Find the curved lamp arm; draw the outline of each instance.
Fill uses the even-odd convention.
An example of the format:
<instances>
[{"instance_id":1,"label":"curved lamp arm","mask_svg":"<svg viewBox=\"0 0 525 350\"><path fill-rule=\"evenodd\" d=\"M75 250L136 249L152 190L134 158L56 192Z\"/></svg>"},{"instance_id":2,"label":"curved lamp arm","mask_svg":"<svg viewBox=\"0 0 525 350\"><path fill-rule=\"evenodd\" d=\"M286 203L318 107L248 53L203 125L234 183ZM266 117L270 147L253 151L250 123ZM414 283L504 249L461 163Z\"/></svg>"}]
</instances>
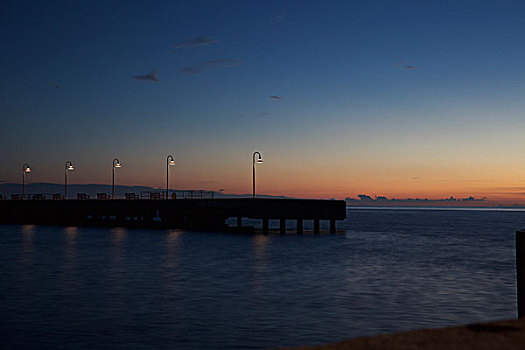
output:
<instances>
[{"instance_id":1,"label":"curved lamp arm","mask_svg":"<svg viewBox=\"0 0 525 350\"><path fill-rule=\"evenodd\" d=\"M261 163L263 162L261 154L257 151L253 153L253 156L252 159L254 165L257 161L257 163ZM256 160L255 156L258 155L258 159Z\"/></svg>"},{"instance_id":2,"label":"curved lamp arm","mask_svg":"<svg viewBox=\"0 0 525 350\"><path fill-rule=\"evenodd\" d=\"M121 163L120 162L116 157L113 161L113 168L118 168L122 167Z\"/></svg>"}]
</instances>

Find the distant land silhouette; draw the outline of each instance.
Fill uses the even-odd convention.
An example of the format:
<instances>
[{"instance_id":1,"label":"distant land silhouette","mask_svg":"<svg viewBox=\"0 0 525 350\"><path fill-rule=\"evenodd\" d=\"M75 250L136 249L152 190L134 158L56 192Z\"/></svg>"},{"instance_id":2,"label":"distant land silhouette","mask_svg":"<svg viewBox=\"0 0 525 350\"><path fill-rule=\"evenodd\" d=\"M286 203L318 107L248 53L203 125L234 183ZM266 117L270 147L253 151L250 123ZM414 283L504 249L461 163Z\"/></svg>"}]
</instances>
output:
<instances>
[{"instance_id":1,"label":"distant land silhouette","mask_svg":"<svg viewBox=\"0 0 525 350\"><path fill-rule=\"evenodd\" d=\"M487 198L475 198L471 196L462 198L456 198L452 196L447 198L440 199L414 198L407 198L403 199L389 198L385 196L377 196L374 198L366 194L361 194L354 198L347 197L345 200L348 206L461 206L465 207L480 206L489 206L494 204L487 202Z\"/></svg>"}]
</instances>

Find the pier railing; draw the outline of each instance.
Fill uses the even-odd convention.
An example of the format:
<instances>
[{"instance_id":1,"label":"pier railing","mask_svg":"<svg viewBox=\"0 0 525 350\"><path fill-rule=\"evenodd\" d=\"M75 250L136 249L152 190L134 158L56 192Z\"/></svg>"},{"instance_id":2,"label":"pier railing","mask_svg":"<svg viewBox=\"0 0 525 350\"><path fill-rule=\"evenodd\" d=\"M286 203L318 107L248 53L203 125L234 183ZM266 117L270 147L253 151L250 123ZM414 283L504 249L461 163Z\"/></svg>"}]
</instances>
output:
<instances>
[{"instance_id":1,"label":"pier railing","mask_svg":"<svg viewBox=\"0 0 525 350\"><path fill-rule=\"evenodd\" d=\"M4 195L0 194L0 200L62 200L66 199L71 200L107 200L111 199L111 195L108 193L98 193L94 194L82 193L76 193L75 197L71 197L65 198L63 194L57 193L33 193L31 194L18 194ZM215 199L215 192L202 190L188 190L184 191L170 192L167 199ZM165 190L160 190L158 191L143 191L139 194L132 192L126 193L122 196L115 196L114 199L138 200L139 199L158 200L162 200L166 199L166 194Z\"/></svg>"}]
</instances>

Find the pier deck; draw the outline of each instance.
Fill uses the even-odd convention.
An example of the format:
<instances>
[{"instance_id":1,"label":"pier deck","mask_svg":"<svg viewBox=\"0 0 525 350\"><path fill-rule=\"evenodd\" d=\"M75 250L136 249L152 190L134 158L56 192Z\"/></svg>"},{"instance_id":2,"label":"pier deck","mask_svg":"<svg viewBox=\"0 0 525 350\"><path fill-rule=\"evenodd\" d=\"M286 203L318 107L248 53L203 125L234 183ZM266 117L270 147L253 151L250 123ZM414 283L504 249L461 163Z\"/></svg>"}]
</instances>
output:
<instances>
[{"instance_id":1,"label":"pier deck","mask_svg":"<svg viewBox=\"0 0 525 350\"><path fill-rule=\"evenodd\" d=\"M117 199L111 200L0 200L0 223L7 224L89 225L108 226L178 228L223 230L227 228L226 223L227 218L235 217L240 226L243 218L262 220L262 231L267 232L269 219L279 219L281 232L285 232L286 220L297 220L297 231L301 234L303 227L303 220L314 220L314 232L319 232L319 220L330 220L330 232L336 232L336 220L344 220L346 216L345 201L327 200L227 198L229 199L197 199L151 200L144 199L130 200Z\"/></svg>"}]
</instances>

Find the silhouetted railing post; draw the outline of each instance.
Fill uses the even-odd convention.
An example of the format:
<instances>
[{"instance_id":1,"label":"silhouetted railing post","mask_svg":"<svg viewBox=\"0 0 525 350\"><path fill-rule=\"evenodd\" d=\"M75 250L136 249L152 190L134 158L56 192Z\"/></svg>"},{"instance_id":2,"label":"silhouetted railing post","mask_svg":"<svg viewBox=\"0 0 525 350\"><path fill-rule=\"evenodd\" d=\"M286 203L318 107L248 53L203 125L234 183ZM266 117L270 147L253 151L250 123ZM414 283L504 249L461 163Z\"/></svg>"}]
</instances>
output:
<instances>
[{"instance_id":1,"label":"silhouetted railing post","mask_svg":"<svg viewBox=\"0 0 525 350\"><path fill-rule=\"evenodd\" d=\"M517 286L517 298L518 318L525 317L525 230L516 232L516 264Z\"/></svg>"}]
</instances>

